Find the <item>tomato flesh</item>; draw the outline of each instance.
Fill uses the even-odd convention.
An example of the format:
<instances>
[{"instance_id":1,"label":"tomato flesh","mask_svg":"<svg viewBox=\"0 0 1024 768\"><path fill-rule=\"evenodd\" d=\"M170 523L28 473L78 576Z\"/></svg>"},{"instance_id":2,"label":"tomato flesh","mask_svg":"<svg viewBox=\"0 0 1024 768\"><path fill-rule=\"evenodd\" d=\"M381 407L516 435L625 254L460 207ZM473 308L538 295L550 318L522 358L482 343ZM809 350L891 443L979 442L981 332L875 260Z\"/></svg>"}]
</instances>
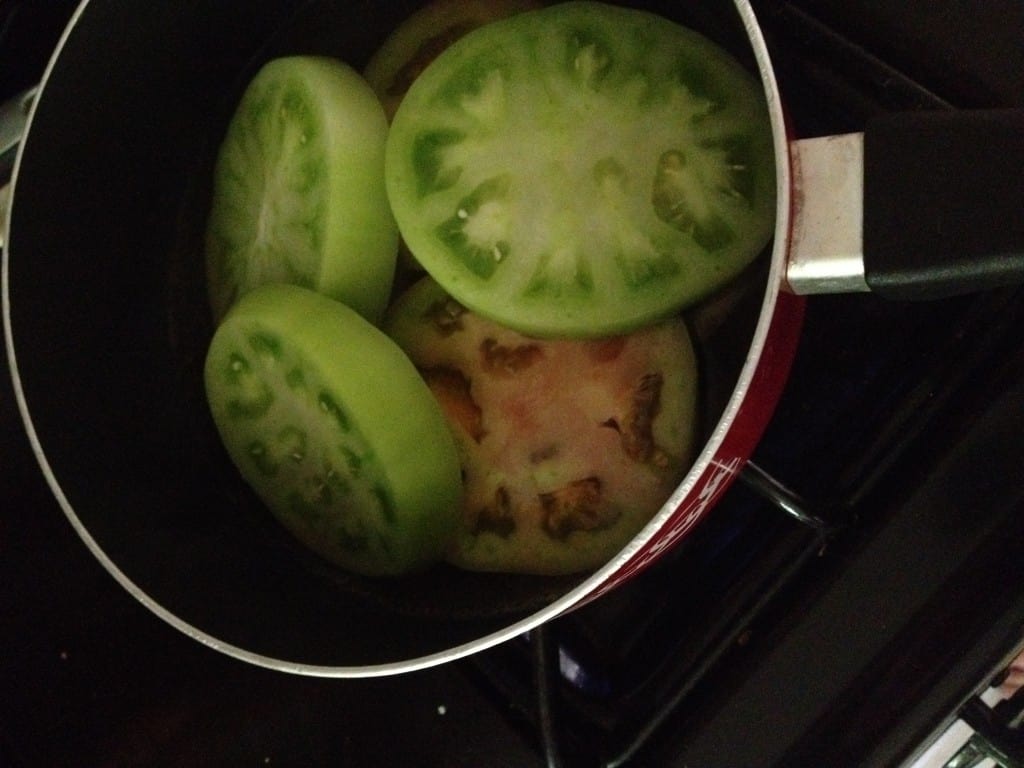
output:
<instances>
[{"instance_id":1,"label":"tomato flesh","mask_svg":"<svg viewBox=\"0 0 1024 768\"><path fill-rule=\"evenodd\" d=\"M527 334L546 337L595 337L624 332L669 315L707 295L736 275L764 249L773 228L775 199L771 129L762 93L757 83L730 56L699 35L653 14L591 2L571 2L517 15L470 32L437 57L414 82L394 117L386 154L386 187L403 238L417 259L452 296L472 310Z\"/></svg>"}]
</instances>

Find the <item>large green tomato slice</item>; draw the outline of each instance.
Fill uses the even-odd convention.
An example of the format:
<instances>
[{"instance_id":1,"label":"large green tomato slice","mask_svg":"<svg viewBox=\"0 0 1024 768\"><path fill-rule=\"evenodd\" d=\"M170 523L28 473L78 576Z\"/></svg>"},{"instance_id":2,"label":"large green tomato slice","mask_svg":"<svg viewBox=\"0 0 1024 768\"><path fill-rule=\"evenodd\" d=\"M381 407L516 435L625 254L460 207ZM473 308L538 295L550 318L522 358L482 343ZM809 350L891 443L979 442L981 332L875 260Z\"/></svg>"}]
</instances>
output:
<instances>
[{"instance_id":1,"label":"large green tomato slice","mask_svg":"<svg viewBox=\"0 0 1024 768\"><path fill-rule=\"evenodd\" d=\"M387 119L371 87L350 67L329 58L297 56L275 59L263 66L247 87L227 129L218 155L207 235L207 267L209 294L215 316L219 318L238 297L260 284L282 282L309 287L348 304L370 320L379 320L389 296L394 275L398 235L386 196L383 179Z\"/></svg>"},{"instance_id":2,"label":"large green tomato slice","mask_svg":"<svg viewBox=\"0 0 1024 768\"><path fill-rule=\"evenodd\" d=\"M540 336L598 336L626 331L690 305L734 277L764 249L774 224L775 186L771 130L763 94L756 81L729 56L702 36L649 13L589 2L571 2L517 15L470 32L438 56L411 86L393 120L386 155L387 190L403 238L420 263L459 302L481 314L524 333Z\"/></svg>"},{"instance_id":3,"label":"large green tomato slice","mask_svg":"<svg viewBox=\"0 0 1024 768\"><path fill-rule=\"evenodd\" d=\"M205 364L205 384L211 412L226 449L244 478L288 530L315 552L345 568L364 574L400 574L440 558L457 524L462 490L457 449L436 401L410 361L390 339L348 307L309 290L283 283L254 288L237 302L215 332Z\"/></svg>"}]
</instances>

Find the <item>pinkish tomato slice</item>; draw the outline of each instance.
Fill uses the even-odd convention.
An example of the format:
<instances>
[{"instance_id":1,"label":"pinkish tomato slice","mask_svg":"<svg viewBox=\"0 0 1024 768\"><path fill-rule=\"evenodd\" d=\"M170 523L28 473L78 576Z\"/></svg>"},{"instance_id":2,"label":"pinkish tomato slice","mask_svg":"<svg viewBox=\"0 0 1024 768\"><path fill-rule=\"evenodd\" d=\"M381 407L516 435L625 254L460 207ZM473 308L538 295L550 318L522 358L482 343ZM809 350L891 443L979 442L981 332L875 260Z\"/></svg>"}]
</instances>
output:
<instances>
[{"instance_id":1,"label":"pinkish tomato slice","mask_svg":"<svg viewBox=\"0 0 1024 768\"><path fill-rule=\"evenodd\" d=\"M392 306L384 328L410 357L438 399L455 436L462 465L465 491L461 526L447 555L449 562L470 570L548 574L580 573L603 564L632 539L666 501L693 460L697 402L697 363L687 328L681 319L668 320L622 336L585 340L537 340L498 325L462 307L428 276L413 286Z\"/></svg>"}]
</instances>

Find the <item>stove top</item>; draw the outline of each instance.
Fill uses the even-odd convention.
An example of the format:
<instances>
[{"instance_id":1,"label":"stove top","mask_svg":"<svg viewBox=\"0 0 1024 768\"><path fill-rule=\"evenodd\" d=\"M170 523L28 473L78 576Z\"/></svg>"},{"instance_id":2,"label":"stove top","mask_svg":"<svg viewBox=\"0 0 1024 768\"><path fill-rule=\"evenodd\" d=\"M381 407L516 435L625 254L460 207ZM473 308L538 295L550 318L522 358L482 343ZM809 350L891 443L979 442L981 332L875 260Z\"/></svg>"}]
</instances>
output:
<instances>
[{"instance_id":1,"label":"stove top","mask_svg":"<svg viewBox=\"0 0 1024 768\"><path fill-rule=\"evenodd\" d=\"M0 709L0 765L158 765L734 766L901 766L1024 642L1024 488L1019 481L1024 447L1024 290L1009 289L926 304L889 304L868 295L810 299L805 332L787 392L750 468L705 523L667 558L621 589L529 635L464 660L395 678L347 681L295 677L246 665L198 644L164 624L131 598L88 553L49 494L26 441L6 376L0 388ZM765 1L756 2L799 137L858 130L872 113L894 109L1024 105L1024 4L1010 0L986 3L984 12L959 2ZM15 3L0 27L0 87L12 94L35 77L74 4Z\"/></svg>"}]
</instances>

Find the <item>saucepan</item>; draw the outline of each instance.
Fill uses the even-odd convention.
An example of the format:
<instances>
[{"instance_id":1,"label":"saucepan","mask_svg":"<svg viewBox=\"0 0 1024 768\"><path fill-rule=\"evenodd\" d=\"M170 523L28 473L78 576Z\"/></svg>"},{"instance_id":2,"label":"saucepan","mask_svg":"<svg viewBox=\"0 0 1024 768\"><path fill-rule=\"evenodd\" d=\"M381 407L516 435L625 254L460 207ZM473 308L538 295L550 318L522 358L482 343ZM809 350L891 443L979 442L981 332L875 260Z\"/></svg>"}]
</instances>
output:
<instances>
[{"instance_id":1,"label":"saucepan","mask_svg":"<svg viewBox=\"0 0 1024 768\"><path fill-rule=\"evenodd\" d=\"M754 10L746 0L714 5L715 26L707 32L744 64L763 87L772 126L776 196L774 236L729 303L733 310L697 342L727 352L706 352L700 445L692 466L651 521L605 564L582 574L555 577L470 573L442 565L404 578L369 578L338 571L305 552L270 519L228 461L203 399L202 365L214 326L203 283L202 240L217 145L245 82L262 62L279 55L314 52L362 67L393 28L415 10L416 3L258 0L248 3L88 0L77 9L33 99L14 171L3 260L3 311L9 367L29 442L53 493L85 545L128 592L173 627L218 650L251 663L299 674L346 677L392 674L450 661L511 639L607 593L654 563L701 522L745 466L773 413L798 345L807 293L870 290L907 299L983 290L1019 280L1024 271L1024 114L1011 111L890 115L856 134L797 141L789 135L780 90ZM648 9L686 24L687 3L661 3Z\"/></svg>"}]
</instances>

